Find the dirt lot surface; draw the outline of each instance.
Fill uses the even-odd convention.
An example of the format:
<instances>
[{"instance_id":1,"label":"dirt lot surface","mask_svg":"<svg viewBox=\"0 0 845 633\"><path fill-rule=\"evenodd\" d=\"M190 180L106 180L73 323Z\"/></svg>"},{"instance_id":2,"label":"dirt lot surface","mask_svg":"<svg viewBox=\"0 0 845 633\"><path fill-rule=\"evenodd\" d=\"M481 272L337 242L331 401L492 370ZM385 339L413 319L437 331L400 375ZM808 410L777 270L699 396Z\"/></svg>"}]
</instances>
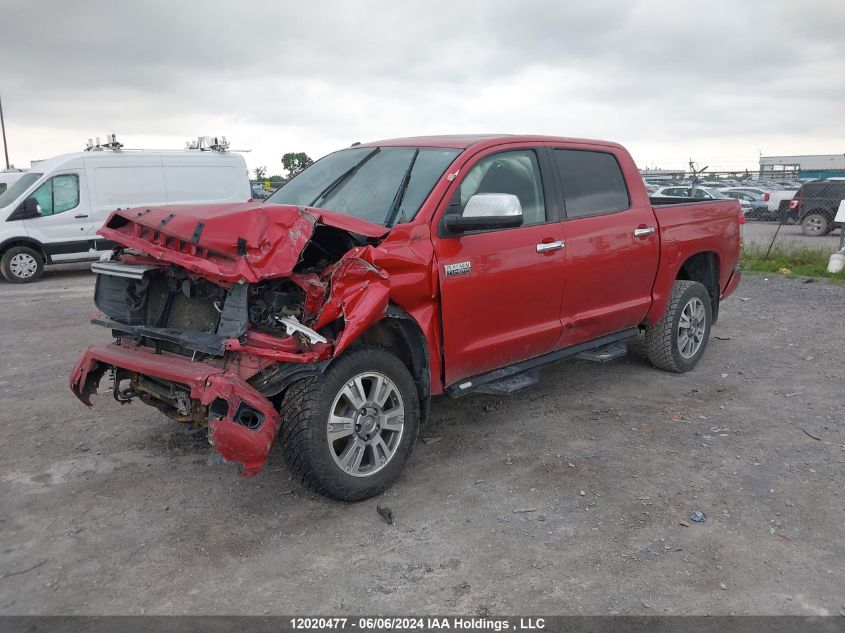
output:
<instances>
[{"instance_id":1,"label":"dirt lot surface","mask_svg":"<svg viewBox=\"0 0 845 633\"><path fill-rule=\"evenodd\" d=\"M109 340L108 332L87 323L91 310L92 276L74 270L48 273L40 284L16 287L0 282L2 431L0 447L0 614L279 613L384 614L388 613L749 614L834 614L845 605L845 427L843 348L845 288L782 278L746 277L736 296L725 304L700 368L687 375L668 374L629 358L606 364L571 362L544 370L540 386L508 398L481 396L436 401L425 435L438 441L419 444L403 477L384 497L348 506L307 494L291 481L277 451L262 475L244 481L226 464L208 464L208 446L177 432L177 425L140 403L121 407L105 392L90 411L70 396L65 380L79 351L86 343ZM390 527L376 513L377 504L391 506L397 523ZM708 513L703 524L689 520L695 509Z\"/></svg>"}]
</instances>

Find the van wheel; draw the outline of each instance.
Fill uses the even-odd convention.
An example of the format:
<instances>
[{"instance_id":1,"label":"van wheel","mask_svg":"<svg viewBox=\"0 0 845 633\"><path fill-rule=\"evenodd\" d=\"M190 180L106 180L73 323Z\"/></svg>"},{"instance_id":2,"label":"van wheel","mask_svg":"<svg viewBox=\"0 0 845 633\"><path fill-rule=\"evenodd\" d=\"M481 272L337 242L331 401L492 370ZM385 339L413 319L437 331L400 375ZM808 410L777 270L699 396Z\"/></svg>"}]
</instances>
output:
<instances>
[{"instance_id":1,"label":"van wheel","mask_svg":"<svg viewBox=\"0 0 845 633\"><path fill-rule=\"evenodd\" d=\"M674 283L666 313L659 322L647 330L645 338L650 362L657 368L678 372L686 372L691 370L697 365L707 346L712 322L712 311L710 297L704 285L694 281L678 280Z\"/></svg>"},{"instance_id":2,"label":"van wheel","mask_svg":"<svg viewBox=\"0 0 845 633\"><path fill-rule=\"evenodd\" d=\"M829 231L830 223L825 214L815 212L811 212L802 219L801 225L802 233L811 236L819 236L824 235Z\"/></svg>"},{"instance_id":3,"label":"van wheel","mask_svg":"<svg viewBox=\"0 0 845 633\"><path fill-rule=\"evenodd\" d=\"M3 275L10 283L29 283L37 281L43 273L44 263L41 254L31 248L24 246L14 246L6 251L0 260L0 269Z\"/></svg>"},{"instance_id":4,"label":"van wheel","mask_svg":"<svg viewBox=\"0 0 845 633\"><path fill-rule=\"evenodd\" d=\"M281 425L279 440L287 462L293 474L309 490L337 500L356 501L370 498L383 492L397 477L407 462L416 441L420 420L420 410L417 390L409 371L397 357L379 348L359 345L337 359L322 376L306 378L296 382L286 391L280 407Z\"/></svg>"}]
</instances>

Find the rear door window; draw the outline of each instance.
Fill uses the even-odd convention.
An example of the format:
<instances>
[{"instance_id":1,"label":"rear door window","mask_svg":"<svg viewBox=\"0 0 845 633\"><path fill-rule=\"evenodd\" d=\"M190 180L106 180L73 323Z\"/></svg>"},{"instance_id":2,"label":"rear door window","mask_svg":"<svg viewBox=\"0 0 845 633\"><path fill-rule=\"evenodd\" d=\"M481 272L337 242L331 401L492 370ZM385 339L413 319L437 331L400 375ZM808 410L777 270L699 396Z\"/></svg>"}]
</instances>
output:
<instances>
[{"instance_id":1,"label":"rear door window","mask_svg":"<svg viewBox=\"0 0 845 633\"><path fill-rule=\"evenodd\" d=\"M625 181L620 167L614 155L607 152L580 150L555 149L553 153L562 186L567 218L585 217L620 211L630 207L630 201Z\"/></svg>"}]
</instances>

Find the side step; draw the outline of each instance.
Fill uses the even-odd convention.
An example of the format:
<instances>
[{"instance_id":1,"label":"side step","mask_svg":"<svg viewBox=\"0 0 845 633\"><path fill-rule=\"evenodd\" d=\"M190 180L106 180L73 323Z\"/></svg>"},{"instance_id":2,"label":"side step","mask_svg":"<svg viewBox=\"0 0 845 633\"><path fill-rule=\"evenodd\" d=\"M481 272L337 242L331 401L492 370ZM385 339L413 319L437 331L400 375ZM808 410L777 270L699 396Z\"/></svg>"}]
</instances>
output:
<instances>
[{"instance_id":1,"label":"side step","mask_svg":"<svg viewBox=\"0 0 845 633\"><path fill-rule=\"evenodd\" d=\"M620 340L595 349L582 352L574 357L579 360L584 360L594 362L607 362L624 356L627 352L627 345L625 340Z\"/></svg>"},{"instance_id":2,"label":"side step","mask_svg":"<svg viewBox=\"0 0 845 633\"><path fill-rule=\"evenodd\" d=\"M476 393L480 393L494 395L509 395L533 386L539 383L540 373L538 368L534 368L522 373L506 377L499 380L486 383L480 385L475 389Z\"/></svg>"},{"instance_id":3,"label":"side step","mask_svg":"<svg viewBox=\"0 0 845 633\"><path fill-rule=\"evenodd\" d=\"M534 383L523 382L532 378L523 378L523 375L536 370L543 365L569 358L578 357L581 353L599 351L618 343L623 354L625 349L625 341L638 335L638 328L630 328L589 341L564 348L468 378L463 379L446 387L445 393L451 397L456 398L475 391L481 391L485 385L496 384L513 379L517 379L513 386L509 385L505 388L513 391L529 386ZM605 360L617 357L609 355ZM492 393L500 394L507 392L497 391Z\"/></svg>"}]
</instances>

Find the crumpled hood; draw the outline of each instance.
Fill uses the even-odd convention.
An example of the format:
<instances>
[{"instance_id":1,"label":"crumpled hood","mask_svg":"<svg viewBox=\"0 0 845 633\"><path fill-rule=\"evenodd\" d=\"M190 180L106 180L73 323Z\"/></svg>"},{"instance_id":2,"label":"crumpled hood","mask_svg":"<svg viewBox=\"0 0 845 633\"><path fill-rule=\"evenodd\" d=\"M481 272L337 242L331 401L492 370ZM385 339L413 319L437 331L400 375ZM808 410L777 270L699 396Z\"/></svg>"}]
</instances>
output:
<instances>
[{"instance_id":1,"label":"crumpled hood","mask_svg":"<svg viewBox=\"0 0 845 633\"><path fill-rule=\"evenodd\" d=\"M390 232L389 228L351 217L319 209L273 204L239 203L238 204L178 205L120 210L114 212L98 233L104 238L185 268L219 282L234 283L243 280L252 284L262 279L287 276L292 272L318 224L331 227L370 238L382 238Z\"/></svg>"}]
</instances>

